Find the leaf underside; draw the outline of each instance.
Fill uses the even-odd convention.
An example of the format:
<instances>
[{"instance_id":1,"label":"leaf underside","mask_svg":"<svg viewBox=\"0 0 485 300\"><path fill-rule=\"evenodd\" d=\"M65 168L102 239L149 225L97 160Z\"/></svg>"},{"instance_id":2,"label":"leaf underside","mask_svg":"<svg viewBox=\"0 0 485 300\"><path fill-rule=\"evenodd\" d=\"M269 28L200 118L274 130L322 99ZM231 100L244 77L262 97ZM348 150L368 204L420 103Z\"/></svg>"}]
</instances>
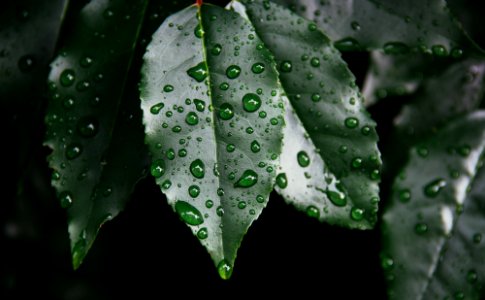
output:
<instances>
[{"instance_id":1,"label":"leaf underside","mask_svg":"<svg viewBox=\"0 0 485 300\"><path fill-rule=\"evenodd\" d=\"M458 299L478 299L485 274L483 251L483 246L480 242L481 236L485 231L483 190L484 174L481 161L485 144L485 112L479 111L457 120L437 133L434 137L411 151L409 164L394 183L391 203L385 210L383 218L383 233L384 251L382 257L382 264L389 282L389 292L393 299L443 299L447 297L454 297ZM471 191L466 190L471 186Z\"/></svg>"},{"instance_id":2,"label":"leaf underside","mask_svg":"<svg viewBox=\"0 0 485 300\"><path fill-rule=\"evenodd\" d=\"M278 66L282 85L291 103L287 104L284 145L276 189L287 201L311 216L326 222L352 228L372 228L376 220L380 173L380 154L377 148L377 135L374 122L365 110L354 77L328 38L311 23L278 5L264 1L240 1L245 5L245 9L237 2L232 3L234 8L247 16L254 25L257 33L273 54Z\"/></svg>"},{"instance_id":3,"label":"leaf underside","mask_svg":"<svg viewBox=\"0 0 485 300\"><path fill-rule=\"evenodd\" d=\"M127 79L134 50L147 2L146 0L126 1L99 0L89 3L82 9L73 29L67 37L61 53L52 64L49 79L50 99L46 116L47 131L45 144L53 150L49 158L49 165L53 169L52 184L56 189L61 204L67 210L74 269L78 268L92 244L99 229L104 223L117 215L125 206L134 185L142 176L147 164L146 151L144 144L140 110L133 91L122 89Z\"/></svg>"},{"instance_id":4,"label":"leaf underside","mask_svg":"<svg viewBox=\"0 0 485 300\"><path fill-rule=\"evenodd\" d=\"M237 14L211 5L190 7L168 18L155 34L144 58L145 62L142 72L141 96L147 142L152 156L151 172L167 197L170 204L206 248L217 266L222 278L227 279L230 275L236 256L236 252L246 231L265 206L274 183L281 147L283 119L282 98L275 67L270 54L255 34L252 26Z\"/></svg>"}]
</instances>

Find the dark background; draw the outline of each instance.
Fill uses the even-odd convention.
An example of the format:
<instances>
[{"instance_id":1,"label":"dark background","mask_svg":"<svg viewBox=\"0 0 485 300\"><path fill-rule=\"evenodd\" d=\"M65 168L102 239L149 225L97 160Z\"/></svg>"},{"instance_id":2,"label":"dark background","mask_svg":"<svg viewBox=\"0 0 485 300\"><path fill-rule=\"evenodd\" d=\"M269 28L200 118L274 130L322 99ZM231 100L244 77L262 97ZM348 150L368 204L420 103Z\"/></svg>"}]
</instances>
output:
<instances>
[{"instance_id":1,"label":"dark background","mask_svg":"<svg viewBox=\"0 0 485 300\"><path fill-rule=\"evenodd\" d=\"M317 222L290 206L276 193L272 194L268 205L259 219L251 227L240 248L233 275L229 281L221 280L207 252L172 210L152 178L146 178L138 184L125 211L103 227L93 247L79 270L72 270L65 212L60 206L50 185L50 171L45 160L50 150L42 146L44 128L42 115L45 108L44 85L36 85L29 91L19 91L21 96L38 98L36 109L27 111L17 108L5 109L7 116L0 121L4 134L1 142L3 175L0 205L0 299L25 299L33 297L40 299L114 299L127 296L141 298L163 298L169 295L226 298L258 295L256 291L275 296L295 292L301 296L314 295L324 299L386 299L385 282L379 260L380 238L379 223L375 230L361 231L344 229ZM380 149L387 155L387 143L390 139L392 120L407 98L385 100L370 109L371 113L379 125L377 129L381 138ZM368 53L353 53L343 55L361 85L369 63ZM62 30L59 45L85 1L72 1ZM385 202L392 176L388 174L383 179L381 199ZM46 64L38 75L38 81L44 82L49 69ZM7 1L7 6L22 6L20 1ZM471 17L465 16L465 21L478 28ZM27 118L30 130L20 129ZM6 96L0 91L0 100L4 101ZM223 5L228 1L212 1ZM49 1L38 1L48 6ZM156 27L163 21L160 16Z\"/></svg>"}]
</instances>

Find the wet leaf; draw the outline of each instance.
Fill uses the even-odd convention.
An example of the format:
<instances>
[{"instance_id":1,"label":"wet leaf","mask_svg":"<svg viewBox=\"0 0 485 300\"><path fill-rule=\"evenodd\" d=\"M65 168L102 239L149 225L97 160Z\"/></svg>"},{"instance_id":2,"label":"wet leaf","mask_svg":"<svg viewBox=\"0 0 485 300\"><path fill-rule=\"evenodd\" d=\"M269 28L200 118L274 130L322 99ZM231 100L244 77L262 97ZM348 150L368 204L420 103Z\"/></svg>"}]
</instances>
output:
<instances>
[{"instance_id":1,"label":"wet leaf","mask_svg":"<svg viewBox=\"0 0 485 300\"><path fill-rule=\"evenodd\" d=\"M155 34L146 52L141 91L146 137L152 156L151 172L177 214L189 226L193 233L207 249L224 280L230 278L238 248L245 233L266 205L270 192L274 185L281 147L283 120L282 92L278 82L277 73L270 53L255 34L253 26L237 14L212 5L193 5L168 18Z\"/></svg>"},{"instance_id":2,"label":"wet leaf","mask_svg":"<svg viewBox=\"0 0 485 300\"><path fill-rule=\"evenodd\" d=\"M482 236L485 232L483 188L485 174L481 164L485 145L485 112L478 111L453 122L421 145L411 150L409 163L394 183L392 198L384 213L383 235L384 249L382 256L382 265L389 283L389 294L395 299L480 299L485 274Z\"/></svg>"}]
</instances>

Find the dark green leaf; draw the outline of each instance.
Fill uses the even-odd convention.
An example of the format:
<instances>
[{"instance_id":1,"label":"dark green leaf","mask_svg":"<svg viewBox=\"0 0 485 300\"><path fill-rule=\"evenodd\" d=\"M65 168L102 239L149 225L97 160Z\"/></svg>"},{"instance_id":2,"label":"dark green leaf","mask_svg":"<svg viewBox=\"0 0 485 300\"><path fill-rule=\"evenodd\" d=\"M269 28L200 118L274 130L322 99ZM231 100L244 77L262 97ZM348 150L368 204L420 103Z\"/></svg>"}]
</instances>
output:
<instances>
[{"instance_id":1,"label":"dark green leaf","mask_svg":"<svg viewBox=\"0 0 485 300\"><path fill-rule=\"evenodd\" d=\"M168 18L154 36L146 54L141 87L142 106L146 128L146 140L153 156L151 171L174 209L207 249L215 263L222 278L230 277L237 250L246 231L265 206L273 186L281 150L283 119L283 108L276 70L271 55L254 33L253 26L235 13L210 5L192 6Z\"/></svg>"},{"instance_id":2,"label":"dark green leaf","mask_svg":"<svg viewBox=\"0 0 485 300\"><path fill-rule=\"evenodd\" d=\"M403 1L381 0L328 0L324 1L318 0L299 1L295 0L274 0L275 2L288 5L296 12L305 17L316 22L341 51L348 51L378 49L382 49L388 53L400 54L409 52L413 47L429 53L433 53L437 56L446 56L450 55L458 57L462 55L464 51L472 51L473 47L451 16L444 0Z\"/></svg>"},{"instance_id":3,"label":"dark green leaf","mask_svg":"<svg viewBox=\"0 0 485 300\"><path fill-rule=\"evenodd\" d=\"M380 154L377 148L377 136L374 122L365 110L353 75L327 37L310 23L281 6L265 1L240 1L246 5L248 18L253 22L257 33L274 55L280 70L280 79L293 107L287 104L285 135L280 174L277 179L277 191L300 210L306 211L308 215L330 223L355 228L371 228L376 220L380 160ZM246 10L238 2L233 2L233 7L244 15Z\"/></svg>"},{"instance_id":4,"label":"dark green leaf","mask_svg":"<svg viewBox=\"0 0 485 300\"><path fill-rule=\"evenodd\" d=\"M481 162L485 145L485 111L479 111L453 122L419 147L412 149L409 163L394 184L392 199L383 216L384 221L383 238L385 247L382 257L382 264L389 282L389 293L396 299L441 299L455 297L455 299L478 299L485 274L483 250L483 246L480 242L481 234L485 233L483 188L485 173Z\"/></svg>"},{"instance_id":5,"label":"dark green leaf","mask_svg":"<svg viewBox=\"0 0 485 300\"><path fill-rule=\"evenodd\" d=\"M79 266L94 241L97 232L104 222L115 216L123 209L133 186L141 176L146 164L141 113L137 107L136 94L123 88L128 76L135 46L146 7L147 0L126 1L118 0L114 1L101 0L91 2L82 9L73 29L66 40L61 54L53 63L49 77L51 94L46 121L48 128L46 143L53 151L49 158L49 165L54 169L52 185L56 188L61 205L67 209L74 268Z\"/></svg>"}]
</instances>

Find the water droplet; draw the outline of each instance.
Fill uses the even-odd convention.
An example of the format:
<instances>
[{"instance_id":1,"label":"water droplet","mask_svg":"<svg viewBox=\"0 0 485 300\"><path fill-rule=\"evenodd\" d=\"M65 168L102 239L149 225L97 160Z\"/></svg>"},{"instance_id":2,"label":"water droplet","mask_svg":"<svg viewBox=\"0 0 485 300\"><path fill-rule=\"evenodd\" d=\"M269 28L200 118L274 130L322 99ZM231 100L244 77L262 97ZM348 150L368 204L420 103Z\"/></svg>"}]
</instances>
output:
<instances>
[{"instance_id":1,"label":"water droplet","mask_svg":"<svg viewBox=\"0 0 485 300\"><path fill-rule=\"evenodd\" d=\"M433 54L438 57L445 57L449 54L448 53L445 47L441 45L433 45L431 48Z\"/></svg>"},{"instance_id":2,"label":"water droplet","mask_svg":"<svg viewBox=\"0 0 485 300\"><path fill-rule=\"evenodd\" d=\"M308 26L308 30L311 31L315 31L317 29L317 25L314 23L310 23Z\"/></svg>"},{"instance_id":3,"label":"water droplet","mask_svg":"<svg viewBox=\"0 0 485 300\"><path fill-rule=\"evenodd\" d=\"M199 119L196 113L194 112L189 112L187 115L185 120L187 124L193 126L193 125L197 125L199 123Z\"/></svg>"},{"instance_id":4,"label":"water droplet","mask_svg":"<svg viewBox=\"0 0 485 300\"><path fill-rule=\"evenodd\" d=\"M317 102L321 100L321 98L320 94L316 93L314 93L313 95L312 93L311 99L313 102Z\"/></svg>"},{"instance_id":5,"label":"water droplet","mask_svg":"<svg viewBox=\"0 0 485 300\"><path fill-rule=\"evenodd\" d=\"M233 79L238 78L241 72L241 68L239 66L235 65L230 65L226 70L226 74L229 79Z\"/></svg>"},{"instance_id":6,"label":"water droplet","mask_svg":"<svg viewBox=\"0 0 485 300\"><path fill-rule=\"evenodd\" d=\"M222 50L222 46L219 44L215 44L211 50L211 54L215 56L216 56L220 54Z\"/></svg>"},{"instance_id":7,"label":"water droplet","mask_svg":"<svg viewBox=\"0 0 485 300\"><path fill-rule=\"evenodd\" d=\"M188 70L187 69L187 74L191 77L195 79L197 82L201 82L205 80L208 75L207 64L204 62L200 62L200 63L193 67Z\"/></svg>"},{"instance_id":8,"label":"water droplet","mask_svg":"<svg viewBox=\"0 0 485 300\"><path fill-rule=\"evenodd\" d=\"M220 107L219 112L219 117L223 120L227 120L231 119L234 115L233 107L231 104L227 103L223 103Z\"/></svg>"},{"instance_id":9,"label":"water droplet","mask_svg":"<svg viewBox=\"0 0 485 300\"><path fill-rule=\"evenodd\" d=\"M264 197L261 195L257 195L256 197L256 201L259 203L263 203L264 201Z\"/></svg>"},{"instance_id":10,"label":"water droplet","mask_svg":"<svg viewBox=\"0 0 485 300\"><path fill-rule=\"evenodd\" d=\"M335 42L334 45L337 49L344 52L347 51L360 51L361 49L361 47L358 41L353 38L348 37Z\"/></svg>"},{"instance_id":11,"label":"water droplet","mask_svg":"<svg viewBox=\"0 0 485 300\"><path fill-rule=\"evenodd\" d=\"M456 59L460 58L462 57L464 53L462 49L458 48L453 48L451 51L451 56Z\"/></svg>"},{"instance_id":12,"label":"water droplet","mask_svg":"<svg viewBox=\"0 0 485 300\"><path fill-rule=\"evenodd\" d=\"M372 129L368 126L364 126L363 128L362 126L361 132L364 136L368 136L370 134L371 130Z\"/></svg>"},{"instance_id":13,"label":"water droplet","mask_svg":"<svg viewBox=\"0 0 485 300\"><path fill-rule=\"evenodd\" d=\"M347 201L346 196L344 193L333 191L327 190L326 193L327 196L332 203L336 206L342 207L346 205Z\"/></svg>"},{"instance_id":14,"label":"water droplet","mask_svg":"<svg viewBox=\"0 0 485 300\"><path fill-rule=\"evenodd\" d=\"M193 198L195 198L200 194L200 190L199 186L195 185L191 185L188 189L188 191L189 195Z\"/></svg>"},{"instance_id":15,"label":"water droplet","mask_svg":"<svg viewBox=\"0 0 485 300\"><path fill-rule=\"evenodd\" d=\"M471 270L469 271L468 272L466 278L468 283L473 284L477 282L478 276L476 271L475 270Z\"/></svg>"},{"instance_id":16,"label":"water droplet","mask_svg":"<svg viewBox=\"0 0 485 300\"><path fill-rule=\"evenodd\" d=\"M411 199L411 192L410 190L406 188L399 191L399 198L400 202L405 203L409 202Z\"/></svg>"},{"instance_id":17,"label":"water droplet","mask_svg":"<svg viewBox=\"0 0 485 300\"><path fill-rule=\"evenodd\" d=\"M93 59L89 56L83 56L80 60L79 62L81 66L85 68L90 67L93 63Z\"/></svg>"},{"instance_id":18,"label":"water droplet","mask_svg":"<svg viewBox=\"0 0 485 300\"><path fill-rule=\"evenodd\" d=\"M72 85L75 81L75 74L74 70L70 69L67 69L63 71L60 76L60 81L61 85L67 87Z\"/></svg>"},{"instance_id":19,"label":"water droplet","mask_svg":"<svg viewBox=\"0 0 485 300\"><path fill-rule=\"evenodd\" d=\"M288 183L288 181L285 173L281 173L277 175L276 179L276 183L279 188L283 189L287 187Z\"/></svg>"},{"instance_id":20,"label":"water droplet","mask_svg":"<svg viewBox=\"0 0 485 300\"><path fill-rule=\"evenodd\" d=\"M202 240L206 239L208 236L208 231L206 227L202 227L204 228L199 229L197 233L197 237Z\"/></svg>"},{"instance_id":21,"label":"water droplet","mask_svg":"<svg viewBox=\"0 0 485 300\"><path fill-rule=\"evenodd\" d=\"M428 148L427 148L424 146L421 146L417 147L417 152L420 157L424 158L428 156L429 152Z\"/></svg>"},{"instance_id":22,"label":"water droplet","mask_svg":"<svg viewBox=\"0 0 485 300\"><path fill-rule=\"evenodd\" d=\"M376 181L381 179L380 171L379 169L375 169L371 171L370 176L371 179Z\"/></svg>"},{"instance_id":23,"label":"water droplet","mask_svg":"<svg viewBox=\"0 0 485 300\"><path fill-rule=\"evenodd\" d=\"M381 258L381 264L382 268L386 271L393 269L394 265L394 261L391 257L384 255L382 255Z\"/></svg>"},{"instance_id":24,"label":"water droplet","mask_svg":"<svg viewBox=\"0 0 485 300\"><path fill-rule=\"evenodd\" d=\"M150 167L150 171L152 176L156 178L159 178L163 176L165 172L165 163L163 159L159 159L154 161L153 161Z\"/></svg>"},{"instance_id":25,"label":"water droplet","mask_svg":"<svg viewBox=\"0 0 485 300\"><path fill-rule=\"evenodd\" d=\"M415 225L415 233L419 235L425 234L428 230L428 228L427 224L423 223L419 223Z\"/></svg>"},{"instance_id":26,"label":"water droplet","mask_svg":"<svg viewBox=\"0 0 485 300\"><path fill-rule=\"evenodd\" d=\"M194 35L198 38L202 38L204 34L204 32L202 28L201 24L197 24L197 25L194 30Z\"/></svg>"},{"instance_id":27,"label":"water droplet","mask_svg":"<svg viewBox=\"0 0 485 300\"><path fill-rule=\"evenodd\" d=\"M109 19L113 17L114 16L114 12L110 9L109 8L107 9L103 12L103 17L107 19Z\"/></svg>"},{"instance_id":28,"label":"water droplet","mask_svg":"<svg viewBox=\"0 0 485 300\"><path fill-rule=\"evenodd\" d=\"M167 179L168 180L165 180L162 184L162 189L164 190L168 190L171 186L172 185L171 181Z\"/></svg>"},{"instance_id":29,"label":"water droplet","mask_svg":"<svg viewBox=\"0 0 485 300\"><path fill-rule=\"evenodd\" d=\"M253 73L258 74L262 73L265 69L265 65L262 63L258 62L258 63L253 64L251 69Z\"/></svg>"},{"instance_id":30,"label":"water droplet","mask_svg":"<svg viewBox=\"0 0 485 300\"><path fill-rule=\"evenodd\" d=\"M318 58L314 57L313 57L310 62L311 66L315 67L319 67L320 65L320 60Z\"/></svg>"},{"instance_id":31,"label":"water droplet","mask_svg":"<svg viewBox=\"0 0 485 300\"><path fill-rule=\"evenodd\" d=\"M60 179L61 178L61 174L59 172L55 171L53 171L51 176L51 180L56 181Z\"/></svg>"},{"instance_id":32,"label":"water droplet","mask_svg":"<svg viewBox=\"0 0 485 300\"><path fill-rule=\"evenodd\" d=\"M172 149L170 149L168 150L166 155L169 160L173 160L175 157L175 151Z\"/></svg>"},{"instance_id":33,"label":"water droplet","mask_svg":"<svg viewBox=\"0 0 485 300\"><path fill-rule=\"evenodd\" d=\"M261 148L259 143L255 140L251 142L251 146L250 147L252 152L255 153L259 152Z\"/></svg>"},{"instance_id":34,"label":"water droplet","mask_svg":"<svg viewBox=\"0 0 485 300\"><path fill-rule=\"evenodd\" d=\"M425 185L424 190L424 194L428 197L433 198L437 196L440 192L446 185L447 184L445 180L441 178L438 178Z\"/></svg>"},{"instance_id":35,"label":"water droplet","mask_svg":"<svg viewBox=\"0 0 485 300\"><path fill-rule=\"evenodd\" d=\"M479 244L480 243L482 238L482 234L480 233L475 233L472 238L474 243L477 244Z\"/></svg>"},{"instance_id":36,"label":"water droplet","mask_svg":"<svg viewBox=\"0 0 485 300\"><path fill-rule=\"evenodd\" d=\"M227 280L231 277L233 269L233 268L225 259L221 261L220 261L217 267L217 268L219 275L222 279Z\"/></svg>"},{"instance_id":37,"label":"water droplet","mask_svg":"<svg viewBox=\"0 0 485 300\"><path fill-rule=\"evenodd\" d=\"M71 193L66 191L59 193L59 198L58 196L61 206L61 207L66 209L72 206L73 202L73 197Z\"/></svg>"},{"instance_id":38,"label":"water droplet","mask_svg":"<svg viewBox=\"0 0 485 300\"><path fill-rule=\"evenodd\" d=\"M244 209L248 206L247 205L245 201L240 201L238 204L238 208L240 209Z\"/></svg>"},{"instance_id":39,"label":"water droplet","mask_svg":"<svg viewBox=\"0 0 485 300\"><path fill-rule=\"evenodd\" d=\"M164 106L164 103L160 103L162 102L156 104L152 106L151 105L150 112L153 114L158 114Z\"/></svg>"},{"instance_id":40,"label":"water droplet","mask_svg":"<svg viewBox=\"0 0 485 300\"><path fill-rule=\"evenodd\" d=\"M216 208L216 214L220 217L222 217L224 215L224 211L223 207L220 206Z\"/></svg>"},{"instance_id":41,"label":"water droplet","mask_svg":"<svg viewBox=\"0 0 485 300\"><path fill-rule=\"evenodd\" d=\"M297 153L297 158L298 164L302 167L308 167L310 164L310 159L308 155L305 151L301 151Z\"/></svg>"},{"instance_id":42,"label":"water droplet","mask_svg":"<svg viewBox=\"0 0 485 300\"><path fill-rule=\"evenodd\" d=\"M20 58L18 62L18 66L21 72L27 73L28 72L32 71L34 68L36 63L35 58L31 55L25 55Z\"/></svg>"},{"instance_id":43,"label":"water droplet","mask_svg":"<svg viewBox=\"0 0 485 300\"><path fill-rule=\"evenodd\" d=\"M359 125L359 121L358 119L353 117L350 117L345 119L345 125L346 127L351 129L355 128Z\"/></svg>"},{"instance_id":44,"label":"water droplet","mask_svg":"<svg viewBox=\"0 0 485 300\"><path fill-rule=\"evenodd\" d=\"M320 212L318 208L314 206L308 206L306 210L306 213L308 217L319 219L320 215Z\"/></svg>"},{"instance_id":45,"label":"water droplet","mask_svg":"<svg viewBox=\"0 0 485 300\"><path fill-rule=\"evenodd\" d=\"M356 207L352 207L350 215L352 220L356 221L360 221L363 220L364 216L364 209L363 209Z\"/></svg>"},{"instance_id":46,"label":"water droplet","mask_svg":"<svg viewBox=\"0 0 485 300\"><path fill-rule=\"evenodd\" d=\"M351 166L352 168L357 169L361 167L363 162L362 158L358 157L356 157L352 159Z\"/></svg>"},{"instance_id":47,"label":"water droplet","mask_svg":"<svg viewBox=\"0 0 485 300\"><path fill-rule=\"evenodd\" d=\"M200 179L204 177L205 173L205 166L201 159L195 159L190 165L190 171L193 176Z\"/></svg>"},{"instance_id":48,"label":"water droplet","mask_svg":"<svg viewBox=\"0 0 485 300\"><path fill-rule=\"evenodd\" d=\"M466 157L470 154L471 150L471 147L467 145L464 145L460 147L459 146L457 150L458 154L462 156L462 157Z\"/></svg>"},{"instance_id":49,"label":"water droplet","mask_svg":"<svg viewBox=\"0 0 485 300\"><path fill-rule=\"evenodd\" d=\"M360 30L361 28L360 24L358 22L354 21L352 22L351 23L351 28L356 31Z\"/></svg>"},{"instance_id":50,"label":"water droplet","mask_svg":"<svg viewBox=\"0 0 485 300\"><path fill-rule=\"evenodd\" d=\"M285 72L286 73L291 72L292 68L292 64L291 61L282 61L280 65L280 70L281 72Z\"/></svg>"},{"instance_id":51,"label":"water droplet","mask_svg":"<svg viewBox=\"0 0 485 300\"><path fill-rule=\"evenodd\" d=\"M397 54L404 54L408 53L410 49L409 48L407 45L401 42L388 42L390 43L386 43L383 48L385 53L394 55Z\"/></svg>"},{"instance_id":52,"label":"water droplet","mask_svg":"<svg viewBox=\"0 0 485 300\"><path fill-rule=\"evenodd\" d=\"M81 145L76 143L73 143L66 148L65 155L67 159L71 160L76 158L80 156L82 152L83 149Z\"/></svg>"},{"instance_id":53,"label":"water droplet","mask_svg":"<svg viewBox=\"0 0 485 300\"><path fill-rule=\"evenodd\" d=\"M254 112L258 110L261 106L262 102L260 98L257 94L249 93L245 95L244 94L242 101L244 110L248 112Z\"/></svg>"},{"instance_id":54,"label":"water droplet","mask_svg":"<svg viewBox=\"0 0 485 300\"><path fill-rule=\"evenodd\" d=\"M175 126L172 128L172 132L177 133L181 132L182 129L181 126L177 126L179 125Z\"/></svg>"},{"instance_id":55,"label":"water droplet","mask_svg":"<svg viewBox=\"0 0 485 300\"><path fill-rule=\"evenodd\" d=\"M196 107L196 110L200 112L203 112L205 108L205 102L202 100L198 99L194 99L194 103Z\"/></svg>"},{"instance_id":56,"label":"water droplet","mask_svg":"<svg viewBox=\"0 0 485 300\"><path fill-rule=\"evenodd\" d=\"M173 91L174 89L175 88L171 85L166 85L163 87L163 91L168 93Z\"/></svg>"},{"instance_id":57,"label":"water droplet","mask_svg":"<svg viewBox=\"0 0 485 300\"><path fill-rule=\"evenodd\" d=\"M184 222L190 225L196 226L202 224L204 221L203 217L199 210L195 207L187 202L178 200L175 205L175 209L177 213Z\"/></svg>"},{"instance_id":58,"label":"water droplet","mask_svg":"<svg viewBox=\"0 0 485 300\"><path fill-rule=\"evenodd\" d=\"M234 144L228 144L226 147L226 151L231 153L232 152L234 151L236 147L235 146Z\"/></svg>"},{"instance_id":59,"label":"water droplet","mask_svg":"<svg viewBox=\"0 0 485 300\"><path fill-rule=\"evenodd\" d=\"M84 117L79 120L77 124L77 130L80 135L84 137L89 137L87 138L93 137L98 133L99 127L99 123L95 118L91 117Z\"/></svg>"},{"instance_id":60,"label":"water droplet","mask_svg":"<svg viewBox=\"0 0 485 300\"><path fill-rule=\"evenodd\" d=\"M246 169L238 180L234 185L234 187L247 188L254 186L257 182L258 180L258 176L256 172L248 169L247 171Z\"/></svg>"}]
</instances>

